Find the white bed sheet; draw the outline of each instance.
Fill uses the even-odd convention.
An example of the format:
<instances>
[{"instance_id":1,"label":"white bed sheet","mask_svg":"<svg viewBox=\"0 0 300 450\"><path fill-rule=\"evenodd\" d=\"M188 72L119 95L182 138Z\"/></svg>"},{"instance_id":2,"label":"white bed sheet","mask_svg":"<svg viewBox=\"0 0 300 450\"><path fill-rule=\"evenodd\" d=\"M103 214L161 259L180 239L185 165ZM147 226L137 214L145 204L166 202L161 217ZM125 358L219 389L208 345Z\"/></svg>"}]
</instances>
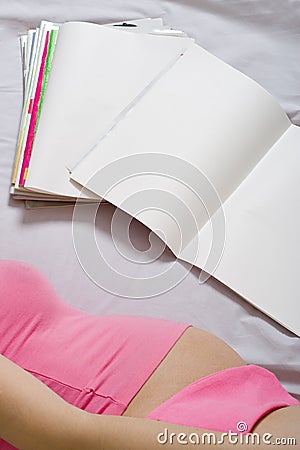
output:
<instances>
[{"instance_id":1,"label":"white bed sheet","mask_svg":"<svg viewBox=\"0 0 300 450\"><path fill-rule=\"evenodd\" d=\"M18 36L29 28L37 26L42 19L57 21L80 20L104 23L135 18L152 17L162 17L166 23L187 32L202 46L259 82L275 96L295 124L300 125L300 70L299 57L300 29L300 0L246 0L242 1L230 0L185 0L162 1L154 0L106 1L90 0L85 2L77 0L39 2L35 0L12 1L0 3L0 258L22 260L34 265L44 272L64 300L75 307L92 314L124 314L145 315L189 322L219 336L235 348L248 363L256 363L272 370L291 393L300 399L300 339L293 335L248 304L237 295L211 277L203 286L198 283L199 270L193 269L181 283L169 291L150 299L136 300L121 298L104 291L91 281L82 269L77 259L72 240L72 207L43 210L25 210L22 202L11 200L8 194L22 102L22 88L21 65ZM113 245L110 232L111 219L114 209L111 205L106 205L98 218L96 227L98 240L103 249L114 258ZM132 235L137 247L141 249L147 248L148 230L135 220L132 226ZM173 265L173 256L167 251L152 265L156 273ZM136 273L138 277L140 267L136 265Z\"/></svg>"}]
</instances>

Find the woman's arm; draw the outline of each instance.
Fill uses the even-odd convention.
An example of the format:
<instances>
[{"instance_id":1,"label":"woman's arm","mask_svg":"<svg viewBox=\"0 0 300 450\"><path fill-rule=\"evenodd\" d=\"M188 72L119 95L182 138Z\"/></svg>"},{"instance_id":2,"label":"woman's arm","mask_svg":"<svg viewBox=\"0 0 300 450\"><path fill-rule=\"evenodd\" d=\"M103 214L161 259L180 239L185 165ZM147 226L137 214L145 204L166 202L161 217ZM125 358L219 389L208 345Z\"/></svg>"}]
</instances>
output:
<instances>
[{"instance_id":1,"label":"woman's arm","mask_svg":"<svg viewBox=\"0 0 300 450\"><path fill-rule=\"evenodd\" d=\"M195 449L195 444L191 443L186 444L178 442L178 438L185 442L192 432L201 437L205 433L211 433L211 431L198 429L139 418L90 414L68 404L37 379L4 357L0 355L0 437L22 450L147 450L167 448L178 450L183 448L190 449ZM226 437L220 448L227 449L245 449L245 444L229 443ZM199 444L204 449L212 449L212 443L208 444L206 439L206 444ZM163 444L166 435L164 429L168 429L168 443ZM221 440L222 433L215 432L215 438ZM161 443L156 439L161 432ZM268 448L261 443L259 448ZM184 437L181 433L186 433L187 437ZM175 436L170 434L175 432Z\"/></svg>"},{"instance_id":2,"label":"woman's arm","mask_svg":"<svg viewBox=\"0 0 300 450\"><path fill-rule=\"evenodd\" d=\"M78 449L76 439L79 430L78 426L81 419L81 410L78 409L67 403L36 378L0 354L0 437L19 449L30 450L56 450Z\"/></svg>"}]
</instances>

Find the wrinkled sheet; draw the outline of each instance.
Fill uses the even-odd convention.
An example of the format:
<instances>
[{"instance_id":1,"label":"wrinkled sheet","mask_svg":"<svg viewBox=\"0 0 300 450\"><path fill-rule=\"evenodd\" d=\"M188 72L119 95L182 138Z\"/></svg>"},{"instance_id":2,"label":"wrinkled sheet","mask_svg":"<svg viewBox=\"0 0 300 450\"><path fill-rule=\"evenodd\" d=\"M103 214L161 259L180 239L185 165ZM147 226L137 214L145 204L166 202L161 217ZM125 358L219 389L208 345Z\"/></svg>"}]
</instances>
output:
<instances>
[{"instance_id":1,"label":"wrinkled sheet","mask_svg":"<svg viewBox=\"0 0 300 450\"><path fill-rule=\"evenodd\" d=\"M34 265L44 272L66 302L81 310L94 314L122 314L145 315L189 322L196 326L207 330L222 338L241 354L247 363L259 364L273 371L290 393L300 398L300 339L258 311L225 286L211 278L204 284L199 284L199 270L193 268L179 284L166 292L151 298L137 299L124 298L103 290L92 281L82 268L77 258L72 239L72 207L26 210L22 202L11 200L8 194L22 102L21 63L18 36L31 27L36 27L42 19L62 22L70 20L79 20L103 23L147 17L162 17L165 23L187 32L200 45L254 79L269 91L280 103L294 124L300 125L300 67L299 54L300 32L300 0L252 0L238 1L198 0L148 1L131 0L124 2L117 0L103 1L91 0L84 2L76 0L41 2L34 0L12 0L0 3L0 255L1 259L23 260ZM98 243L111 257L110 264L118 266L117 255L114 261L114 243L111 238L111 219L115 210L111 205L105 205L97 218L95 227ZM130 229L133 243L140 250L146 250L149 245L147 228L134 220ZM165 270L174 263L174 258L168 250L153 263L151 270L157 273ZM136 263L136 277L140 269Z\"/></svg>"}]
</instances>

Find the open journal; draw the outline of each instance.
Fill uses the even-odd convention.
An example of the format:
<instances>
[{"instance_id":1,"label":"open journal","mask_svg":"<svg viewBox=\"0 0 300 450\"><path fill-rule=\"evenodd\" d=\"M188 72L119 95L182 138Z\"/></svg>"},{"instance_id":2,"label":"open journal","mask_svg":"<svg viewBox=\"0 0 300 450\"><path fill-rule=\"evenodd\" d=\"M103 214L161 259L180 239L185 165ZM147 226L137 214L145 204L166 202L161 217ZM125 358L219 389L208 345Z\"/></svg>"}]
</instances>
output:
<instances>
[{"instance_id":1,"label":"open journal","mask_svg":"<svg viewBox=\"0 0 300 450\"><path fill-rule=\"evenodd\" d=\"M300 336L300 297L298 289L298 270L300 266L300 201L300 129L292 124L275 99L255 82L209 53L185 37L122 33L114 29L79 23L68 23L60 29L52 67L26 181L24 187L35 192L90 200L104 198L138 219L161 237L177 257L203 269L238 293L245 299L288 329Z\"/></svg>"}]
</instances>

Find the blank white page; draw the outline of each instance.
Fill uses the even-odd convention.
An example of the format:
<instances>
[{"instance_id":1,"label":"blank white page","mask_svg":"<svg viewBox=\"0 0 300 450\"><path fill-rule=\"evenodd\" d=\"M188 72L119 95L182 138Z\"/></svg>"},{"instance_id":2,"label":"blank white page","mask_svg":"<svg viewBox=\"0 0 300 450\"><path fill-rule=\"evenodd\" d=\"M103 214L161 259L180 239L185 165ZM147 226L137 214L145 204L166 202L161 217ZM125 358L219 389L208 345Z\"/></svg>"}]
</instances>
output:
<instances>
[{"instance_id":1,"label":"blank white page","mask_svg":"<svg viewBox=\"0 0 300 450\"><path fill-rule=\"evenodd\" d=\"M145 176L121 184L107 194L100 176L90 182L93 174L113 161L128 155L149 153L170 155L168 166L174 164L173 156L188 161L196 168L193 174L186 173L183 164L181 173L174 168L174 176L178 179L177 188L171 178L153 177L152 181L147 181L148 190L153 180L152 188L176 194L193 214L197 223L196 228L184 222L180 204L177 212L171 204L172 210L168 211L169 203L156 205L162 213L145 213L138 218L152 229L157 221L168 237L167 245L176 253L179 248L177 240L181 239L183 246L187 245L206 222L208 218L205 208L190 187L199 184L198 195L203 198L209 197L209 184L198 183L201 172L214 187L222 202L233 192L247 175L290 125L289 119L274 98L255 82L193 43L193 46L160 78L134 107L94 149L72 171L71 178L135 216L135 208L125 207L124 199L143 189L145 184ZM212 211L219 205L215 197L210 196L212 203L205 205ZM181 226L170 228L170 214ZM158 155L156 172L169 168L162 166ZM188 176L186 188L180 183ZM145 156L144 170L147 170L148 160Z\"/></svg>"},{"instance_id":2,"label":"blank white page","mask_svg":"<svg viewBox=\"0 0 300 450\"><path fill-rule=\"evenodd\" d=\"M60 31L44 100L42 111L25 187L41 191L60 195L77 196L79 191L69 182L68 168L72 161L77 161L106 131L115 119L147 86L165 68L174 61L191 44L192 40L185 38L146 35L134 33L124 32L116 27L109 27L92 24L75 22L62 25Z\"/></svg>"},{"instance_id":3,"label":"blank white page","mask_svg":"<svg viewBox=\"0 0 300 450\"><path fill-rule=\"evenodd\" d=\"M287 131L266 155L223 206L226 222L226 238L224 251L219 264L212 275L237 292L259 309L295 333L300 337L300 305L299 282L300 252L300 170L300 128L292 124ZM199 233L198 240L201 250L195 265L204 268L211 243L211 228L208 223ZM195 249L197 245L196 238L192 244ZM189 259L187 251L182 257Z\"/></svg>"}]
</instances>

